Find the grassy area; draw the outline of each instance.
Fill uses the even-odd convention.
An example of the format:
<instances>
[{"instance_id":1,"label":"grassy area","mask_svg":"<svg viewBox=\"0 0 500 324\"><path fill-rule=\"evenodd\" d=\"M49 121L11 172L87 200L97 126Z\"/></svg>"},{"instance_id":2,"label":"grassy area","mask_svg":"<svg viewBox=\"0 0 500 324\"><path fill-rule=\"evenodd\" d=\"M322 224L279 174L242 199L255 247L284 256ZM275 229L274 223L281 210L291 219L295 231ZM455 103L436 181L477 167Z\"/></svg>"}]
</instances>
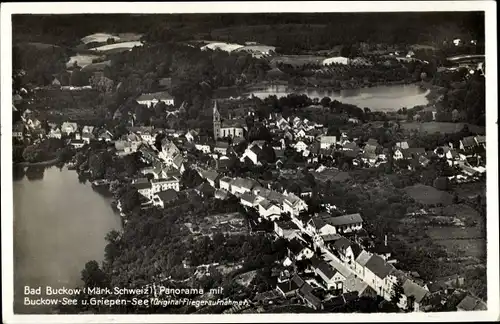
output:
<instances>
[{"instance_id":1,"label":"grassy area","mask_svg":"<svg viewBox=\"0 0 500 324\"><path fill-rule=\"evenodd\" d=\"M92 63L93 60L99 58L99 56L95 55L77 54L77 55L70 57L69 61L66 64L67 67L71 67L76 61L78 65L78 66L82 67L82 68Z\"/></svg>"},{"instance_id":2,"label":"grassy area","mask_svg":"<svg viewBox=\"0 0 500 324\"><path fill-rule=\"evenodd\" d=\"M486 187L485 183L481 182L475 182L471 183L467 183L455 185L453 189L454 193L457 194L460 199L472 199L476 198L477 195L481 195L482 197L486 197Z\"/></svg>"},{"instance_id":3,"label":"grassy area","mask_svg":"<svg viewBox=\"0 0 500 324\"><path fill-rule=\"evenodd\" d=\"M419 184L413 186L407 187L404 189L408 195L418 202L427 205L436 205L438 204L447 205L451 204L453 200L453 196L446 192L438 190L433 187Z\"/></svg>"},{"instance_id":4,"label":"grassy area","mask_svg":"<svg viewBox=\"0 0 500 324\"><path fill-rule=\"evenodd\" d=\"M437 122L405 122L400 124L403 130L412 131L416 131L430 133L453 133L460 132L466 123ZM469 124L467 124L470 131L480 134L485 134L485 127Z\"/></svg>"},{"instance_id":5,"label":"grassy area","mask_svg":"<svg viewBox=\"0 0 500 324\"><path fill-rule=\"evenodd\" d=\"M300 66L308 64L322 64L323 60L327 58L326 56L304 55L284 55L282 56L278 56L271 59L271 63L275 63L274 64L278 63L289 64L293 66Z\"/></svg>"},{"instance_id":6,"label":"grassy area","mask_svg":"<svg viewBox=\"0 0 500 324\"><path fill-rule=\"evenodd\" d=\"M126 42L111 44L104 45L99 47L93 48L91 50L98 52L108 53L110 51L115 51L119 49L123 51L131 49L134 47L144 45L139 41L132 41L130 42Z\"/></svg>"}]
</instances>

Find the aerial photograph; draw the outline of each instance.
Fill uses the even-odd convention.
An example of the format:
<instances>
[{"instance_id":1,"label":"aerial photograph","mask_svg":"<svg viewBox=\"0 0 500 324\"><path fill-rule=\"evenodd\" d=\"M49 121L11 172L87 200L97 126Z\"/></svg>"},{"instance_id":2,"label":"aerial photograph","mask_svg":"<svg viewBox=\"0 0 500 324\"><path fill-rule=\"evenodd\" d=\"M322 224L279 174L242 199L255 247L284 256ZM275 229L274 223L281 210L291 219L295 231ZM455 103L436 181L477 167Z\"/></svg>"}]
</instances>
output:
<instances>
[{"instance_id":1,"label":"aerial photograph","mask_svg":"<svg viewBox=\"0 0 500 324\"><path fill-rule=\"evenodd\" d=\"M486 239L486 108L485 11L426 12L211 13L103 14L12 14L12 109L12 117L14 314L154 314L393 313L481 311L488 310Z\"/></svg>"}]
</instances>

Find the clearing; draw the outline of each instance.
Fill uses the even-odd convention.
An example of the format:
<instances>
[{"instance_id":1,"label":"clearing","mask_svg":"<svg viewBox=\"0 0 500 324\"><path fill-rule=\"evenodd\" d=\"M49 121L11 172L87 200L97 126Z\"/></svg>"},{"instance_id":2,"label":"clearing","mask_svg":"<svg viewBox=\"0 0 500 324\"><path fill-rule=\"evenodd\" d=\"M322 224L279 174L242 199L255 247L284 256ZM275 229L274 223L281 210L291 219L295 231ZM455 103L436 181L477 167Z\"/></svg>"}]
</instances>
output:
<instances>
[{"instance_id":1,"label":"clearing","mask_svg":"<svg viewBox=\"0 0 500 324\"><path fill-rule=\"evenodd\" d=\"M207 216L200 220L195 223L197 224L189 223L183 223L189 230L192 234L212 236L214 233L219 231L227 235L246 234L249 232L246 219L238 212L231 213L221 214Z\"/></svg>"},{"instance_id":2,"label":"clearing","mask_svg":"<svg viewBox=\"0 0 500 324\"><path fill-rule=\"evenodd\" d=\"M460 132L466 123L437 122L436 122L405 122L401 123L401 127L405 130L415 130L420 132L435 133L453 133ZM469 124L467 124L470 131L476 133L481 134L485 134L485 127Z\"/></svg>"},{"instance_id":3,"label":"clearing","mask_svg":"<svg viewBox=\"0 0 500 324\"><path fill-rule=\"evenodd\" d=\"M77 54L77 55L70 57L69 61L66 64L67 67L71 67L76 62L78 66L82 68L92 63L93 60L100 58L100 56L96 55Z\"/></svg>"},{"instance_id":4,"label":"clearing","mask_svg":"<svg viewBox=\"0 0 500 324\"><path fill-rule=\"evenodd\" d=\"M408 187L404 189L408 195L418 202L427 205L434 205L441 204L445 206L451 204L453 200L453 196L448 193L444 191L441 191L433 187L420 184L416 184L416 185Z\"/></svg>"},{"instance_id":5,"label":"clearing","mask_svg":"<svg viewBox=\"0 0 500 324\"><path fill-rule=\"evenodd\" d=\"M138 47L143 46L143 43L139 41L133 41L129 42L125 42L105 45L89 49L92 51L108 53L110 51L115 51L119 50L124 51L132 49L134 47Z\"/></svg>"},{"instance_id":6,"label":"clearing","mask_svg":"<svg viewBox=\"0 0 500 324\"><path fill-rule=\"evenodd\" d=\"M324 60L328 58L326 56L304 55L284 55L280 56L274 57L271 60L271 64L275 64L280 63L287 64L291 65L295 67L302 66L307 64L322 65Z\"/></svg>"}]
</instances>

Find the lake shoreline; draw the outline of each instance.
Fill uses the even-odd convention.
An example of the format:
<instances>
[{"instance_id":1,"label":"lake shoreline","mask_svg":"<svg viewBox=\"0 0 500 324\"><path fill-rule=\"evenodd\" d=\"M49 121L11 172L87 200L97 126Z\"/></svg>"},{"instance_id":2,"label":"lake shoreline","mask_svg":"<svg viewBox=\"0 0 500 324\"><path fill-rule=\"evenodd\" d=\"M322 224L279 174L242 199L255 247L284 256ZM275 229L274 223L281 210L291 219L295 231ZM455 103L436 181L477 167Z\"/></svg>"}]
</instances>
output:
<instances>
[{"instance_id":1,"label":"lake shoreline","mask_svg":"<svg viewBox=\"0 0 500 324\"><path fill-rule=\"evenodd\" d=\"M24 167L43 166L52 166L60 162L59 158L57 158L53 159L39 162L22 162L14 163L13 165L17 167Z\"/></svg>"}]
</instances>

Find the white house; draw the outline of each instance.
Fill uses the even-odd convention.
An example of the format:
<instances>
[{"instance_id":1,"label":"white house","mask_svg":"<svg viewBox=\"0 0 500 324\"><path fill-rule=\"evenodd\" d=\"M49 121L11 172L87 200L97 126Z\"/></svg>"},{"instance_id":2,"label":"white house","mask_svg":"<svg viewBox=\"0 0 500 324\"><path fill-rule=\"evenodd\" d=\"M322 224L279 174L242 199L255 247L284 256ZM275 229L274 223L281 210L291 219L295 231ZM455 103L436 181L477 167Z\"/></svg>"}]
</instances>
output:
<instances>
[{"instance_id":1,"label":"white house","mask_svg":"<svg viewBox=\"0 0 500 324\"><path fill-rule=\"evenodd\" d=\"M195 143L195 148L200 151L201 151L206 154L209 154L211 152L211 148L209 144L207 143Z\"/></svg>"},{"instance_id":2,"label":"white house","mask_svg":"<svg viewBox=\"0 0 500 324\"><path fill-rule=\"evenodd\" d=\"M263 199L265 200L260 201L258 205L259 211L259 215L263 218L269 220L274 221L280 218L281 212L281 208L267 199Z\"/></svg>"},{"instance_id":3,"label":"white house","mask_svg":"<svg viewBox=\"0 0 500 324\"><path fill-rule=\"evenodd\" d=\"M296 224L290 221L283 221L279 220L274 222L274 230L276 234L280 237L286 238L287 239L291 237L300 232L299 228L296 225Z\"/></svg>"},{"instance_id":4,"label":"white house","mask_svg":"<svg viewBox=\"0 0 500 324\"><path fill-rule=\"evenodd\" d=\"M77 123L69 122L64 122L61 127L61 132L66 135L68 135L72 133L76 133L78 131L78 127Z\"/></svg>"},{"instance_id":5,"label":"white house","mask_svg":"<svg viewBox=\"0 0 500 324\"><path fill-rule=\"evenodd\" d=\"M257 206L257 197L253 194L250 192L246 192L240 195L240 201L241 205L253 208Z\"/></svg>"},{"instance_id":6,"label":"white house","mask_svg":"<svg viewBox=\"0 0 500 324\"><path fill-rule=\"evenodd\" d=\"M238 177L231 182L231 186L230 191L233 194L242 194L246 192L250 192L255 185L254 181L250 179L246 179Z\"/></svg>"},{"instance_id":7,"label":"white house","mask_svg":"<svg viewBox=\"0 0 500 324\"><path fill-rule=\"evenodd\" d=\"M176 190L172 189L167 189L167 190L159 192L153 195L151 200L152 200L154 206L158 206L162 208L164 208L167 204L172 202L178 199L178 195Z\"/></svg>"},{"instance_id":8,"label":"white house","mask_svg":"<svg viewBox=\"0 0 500 324\"><path fill-rule=\"evenodd\" d=\"M60 128L56 127L55 128L51 128L48 135L46 135L50 138L54 138L61 139L62 135Z\"/></svg>"},{"instance_id":9,"label":"white house","mask_svg":"<svg viewBox=\"0 0 500 324\"><path fill-rule=\"evenodd\" d=\"M328 234L348 233L362 229L363 219L359 213L355 214L346 215L340 216L333 216L326 212L322 212L312 217L310 221L307 225L306 230L311 233L320 236Z\"/></svg>"},{"instance_id":10,"label":"white house","mask_svg":"<svg viewBox=\"0 0 500 324\"><path fill-rule=\"evenodd\" d=\"M158 155L160 159L161 159L169 166L173 164L174 159L177 155L181 154L181 152L174 143L167 138L165 137L162 141L161 146L161 150Z\"/></svg>"},{"instance_id":11,"label":"white house","mask_svg":"<svg viewBox=\"0 0 500 324\"><path fill-rule=\"evenodd\" d=\"M307 150L308 146L307 144L306 144L302 141L297 141L299 142L295 143L294 147L297 152L302 152Z\"/></svg>"},{"instance_id":12,"label":"white house","mask_svg":"<svg viewBox=\"0 0 500 324\"><path fill-rule=\"evenodd\" d=\"M160 102L162 102L166 104L167 105L174 105L174 99L169 92L165 91L161 91L163 92L150 93L142 94L136 99L137 103L138 103L142 105L146 105L148 107L153 106Z\"/></svg>"},{"instance_id":13,"label":"white house","mask_svg":"<svg viewBox=\"0 0 500 324\"><path fill-rule=\"evenodd\" d=\"M347 278L330 265L324 261L314 258L313 264L314 272L319 276L320 276L324 283L327 289L343 290L343 284Z\"/></svg>"},{"instance_id":14,"label":"white house","mask_svg":"<svg viewBox=\"0 0 500 324\"><path fill-rule=\"evenodd\" d=\"M135 182L134 187L137 189L138 193L150 200L153 198L152 185L149 181L143 181L139 182Z\"/></svg>"},{"instance_id":15,"label":"white house","mask_svg":"<svg viewBox=\"0 0 500 324\"><path fill-rule=\"evenodd\" d=\"M261 148L257 145L254 144L247 147L247 148L244 152L244 153L240 159L241 163L242 162L248 157L251 160L253 164L258 164L258 157L261 151Z\"/></svg>"},{"instance_id":16,"label":"white house","mask_svg":"<svg viewBox=\"0 0 500 324\"><path fill-rule=\"evenodd\" d=\"M320 139L320 149L328 149L332 147L332 146L335 147L336 143L336 136L321 136Z\"/></svg>"},{"instance_id":17,"label":"white house","mask_svg":"<svg viewBox=\"0 0 500 324\"><path fill-rule=\"evenodd\" d=\"M292 193L290 193L290 194L284 197L283 206L282 208L284 213L288 213L291 215L297 215L301 212L307 210L308 208L307 204L303 200Z\"/></svg>"},{"instance_id":18,"label":"white house","mask_svg":"<svg viewBox=\"0 0 500 324\"><path fill-rule=\"evenodd\" d=\"M151 180L151 189L153 194L170 189L172 189L176 191L179 191L179 181L180 180L175 177L168 177L170 178L165 178L155 179Z\"/></svg>"},{"instance_id":19,"label":"white house","mask_svg":"<svg viewBox=\"0 0 500 324\"><path fill-rule=\"evenodd\" d=\"M228 177L222 177L219 181L219 185L220 189L226 190L226 191L230 192L231 182L232 182L232 178Z\"/></svg>"}]
</instances>

